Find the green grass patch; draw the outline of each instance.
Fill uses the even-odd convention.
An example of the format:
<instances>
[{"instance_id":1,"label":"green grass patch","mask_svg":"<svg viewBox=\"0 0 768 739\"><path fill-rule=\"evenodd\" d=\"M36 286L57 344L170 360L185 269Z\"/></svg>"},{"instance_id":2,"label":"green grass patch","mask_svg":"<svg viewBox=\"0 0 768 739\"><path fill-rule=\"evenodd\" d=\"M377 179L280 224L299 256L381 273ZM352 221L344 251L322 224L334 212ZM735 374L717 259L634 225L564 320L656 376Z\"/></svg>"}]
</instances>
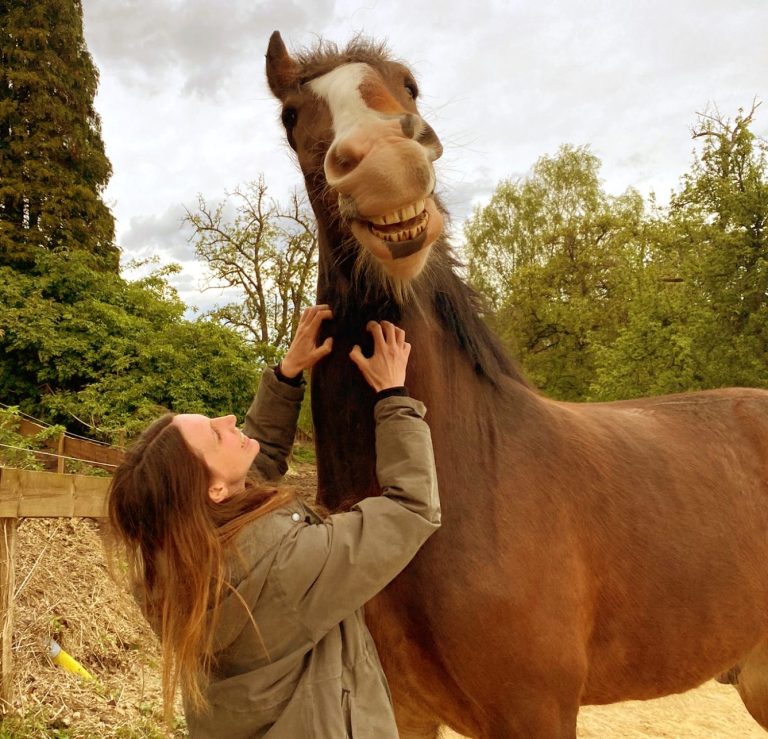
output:
<instances>
[{"instance_id":1,"label":"green grass patch","mask_svg":"<svg viewBox=\"0 0 768 739\"><path fill-rule=\"evenodd\" d=\"M310 443L298 443L293 446L292 459L294 463L305 464L310 464L314 465L316 461L314 445Z\"/></svg>"}]
</instances>

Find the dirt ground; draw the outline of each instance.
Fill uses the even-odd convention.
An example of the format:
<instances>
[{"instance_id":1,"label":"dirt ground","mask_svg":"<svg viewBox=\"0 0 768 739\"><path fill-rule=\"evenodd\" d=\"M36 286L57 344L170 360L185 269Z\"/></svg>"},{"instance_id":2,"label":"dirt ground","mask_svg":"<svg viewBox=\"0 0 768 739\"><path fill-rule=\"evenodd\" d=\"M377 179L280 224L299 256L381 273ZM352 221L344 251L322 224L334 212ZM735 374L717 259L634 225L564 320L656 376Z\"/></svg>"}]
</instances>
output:
<instances>
[{"instance_id":1,"label":"dirt ground","mask_svg":"<svg viewBox=\"0 0 768 739\"><path fill-rule=\"evenodd\" d=\"M161 720L158 645L127 592L115 583L107 571L98 524L82 519L26 519L19 523L17 554L15 621L13 647L15 696L12 708L0 720L0 739L50 737L62 739L109 738L136 739L186 736L180 715L170 735L163 730ZM593 739L665 737L680 739L741 739L766 736L743 707L734 688L711 682L690 693L648 702L635 702L583 709L579 722L579 737ZM56 638L66 650L82 662L96 679L87 683L53 665L48 656L49 638ZM298 464L286 480L305 498L314 494L313 467ZM443 739L459 739L457 734L446 731Z\"/></svg>"},{"instance_id":2,"label":"dirt ground","mask_svg":"<svg viewBox=\"0 0 768 739\"><path fill-rule=\"evenodd\" d=\"M667 697L651 701L634 701L606 706L589 706L582 709L578 723L578 738L583 739L754 739L766 738L766 734L749 715L740 700L734 688L711 681L697 689L681 695ZM446 730L442 739L460 739L459 734Z\"/></svg>"}]
</instances>

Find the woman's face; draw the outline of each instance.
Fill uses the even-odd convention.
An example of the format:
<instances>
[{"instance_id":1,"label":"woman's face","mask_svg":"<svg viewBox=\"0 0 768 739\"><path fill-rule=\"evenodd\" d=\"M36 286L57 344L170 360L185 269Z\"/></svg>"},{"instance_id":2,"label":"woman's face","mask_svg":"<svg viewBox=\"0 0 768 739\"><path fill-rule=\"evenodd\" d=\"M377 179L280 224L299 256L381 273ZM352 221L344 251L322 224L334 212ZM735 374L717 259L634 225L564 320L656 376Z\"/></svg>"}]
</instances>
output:
<instances>
[{"instance_id":1,"label":"woman's face","mask_svg":"<svg viewBox=\"0 0 768 739\"><path fill-rule=\"evenodd\" d=\"M243 490L247 474L254 459L259 451L259 445L257 441L246 436L237 428L235 415L231 415L212 419L198 414L180 414L175 417L172 423L176 424L189 447L203 460L211 474L211 484L209 494L213 500L219 502Z\"/></svg>"}]
</instances>

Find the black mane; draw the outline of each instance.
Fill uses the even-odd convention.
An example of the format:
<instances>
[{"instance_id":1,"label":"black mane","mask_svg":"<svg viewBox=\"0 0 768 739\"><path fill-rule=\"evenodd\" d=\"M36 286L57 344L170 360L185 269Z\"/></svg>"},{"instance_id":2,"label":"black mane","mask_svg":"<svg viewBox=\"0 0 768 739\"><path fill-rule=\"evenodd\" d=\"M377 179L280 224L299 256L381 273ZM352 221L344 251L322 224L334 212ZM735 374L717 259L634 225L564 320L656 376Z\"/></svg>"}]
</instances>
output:
<instances>
[{"instance_id":1,"label":"black mane","mask_svg":"<svg viewBox=\"0 0 768 739\"><path fill-rule=\"evenodd\" d=\"M370 278L368 273L356 273L349 282L343 278L334 282L330 300L338 330L349 335L360 335L369 320L387 320L397 324L406 316L415 312L435 314L449 335L455 339L459 349L468 355L477 375L486 379L495 386L500 386L503 378L511 379L528 387L532 387L496 336L481 318L486 307L484 298L465 282L458 274L462 267L444 237L432 247L432 252L422 274L415 278L402 301L392 295L387 282Z\"/></svg>"}]
</instances>

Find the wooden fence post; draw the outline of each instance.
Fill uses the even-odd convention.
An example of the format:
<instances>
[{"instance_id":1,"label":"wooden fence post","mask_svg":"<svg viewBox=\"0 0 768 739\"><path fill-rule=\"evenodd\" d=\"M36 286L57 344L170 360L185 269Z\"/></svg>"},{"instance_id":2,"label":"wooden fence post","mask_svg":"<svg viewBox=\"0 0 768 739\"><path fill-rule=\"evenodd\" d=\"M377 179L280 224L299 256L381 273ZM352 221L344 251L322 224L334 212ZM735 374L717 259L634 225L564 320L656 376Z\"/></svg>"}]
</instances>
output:
<instances>
[{"instance_id":1,"label":"wooden fence post","mask_svg":"<svg viewBox=\"0 0 768 739\"><path fill-rule=\"evenodd\" d=\"M61 433L57 440L57 473L64 473L65 471L64 449L65 437L65 433Z\"/></svg>"},{"instance_id":2,"label":"wooden fence post","mask_svg":"<svg viewBox=\"0 0 768 739\"><path fill-rule=\"evenodd\" d=\"M4 714L12 703L13 690L12 643L13 633L13 616L15 581L15 567L16 533L17 520L13 518L0 518L0 677L0 708Z\"/></svg>"}]
</instances>

